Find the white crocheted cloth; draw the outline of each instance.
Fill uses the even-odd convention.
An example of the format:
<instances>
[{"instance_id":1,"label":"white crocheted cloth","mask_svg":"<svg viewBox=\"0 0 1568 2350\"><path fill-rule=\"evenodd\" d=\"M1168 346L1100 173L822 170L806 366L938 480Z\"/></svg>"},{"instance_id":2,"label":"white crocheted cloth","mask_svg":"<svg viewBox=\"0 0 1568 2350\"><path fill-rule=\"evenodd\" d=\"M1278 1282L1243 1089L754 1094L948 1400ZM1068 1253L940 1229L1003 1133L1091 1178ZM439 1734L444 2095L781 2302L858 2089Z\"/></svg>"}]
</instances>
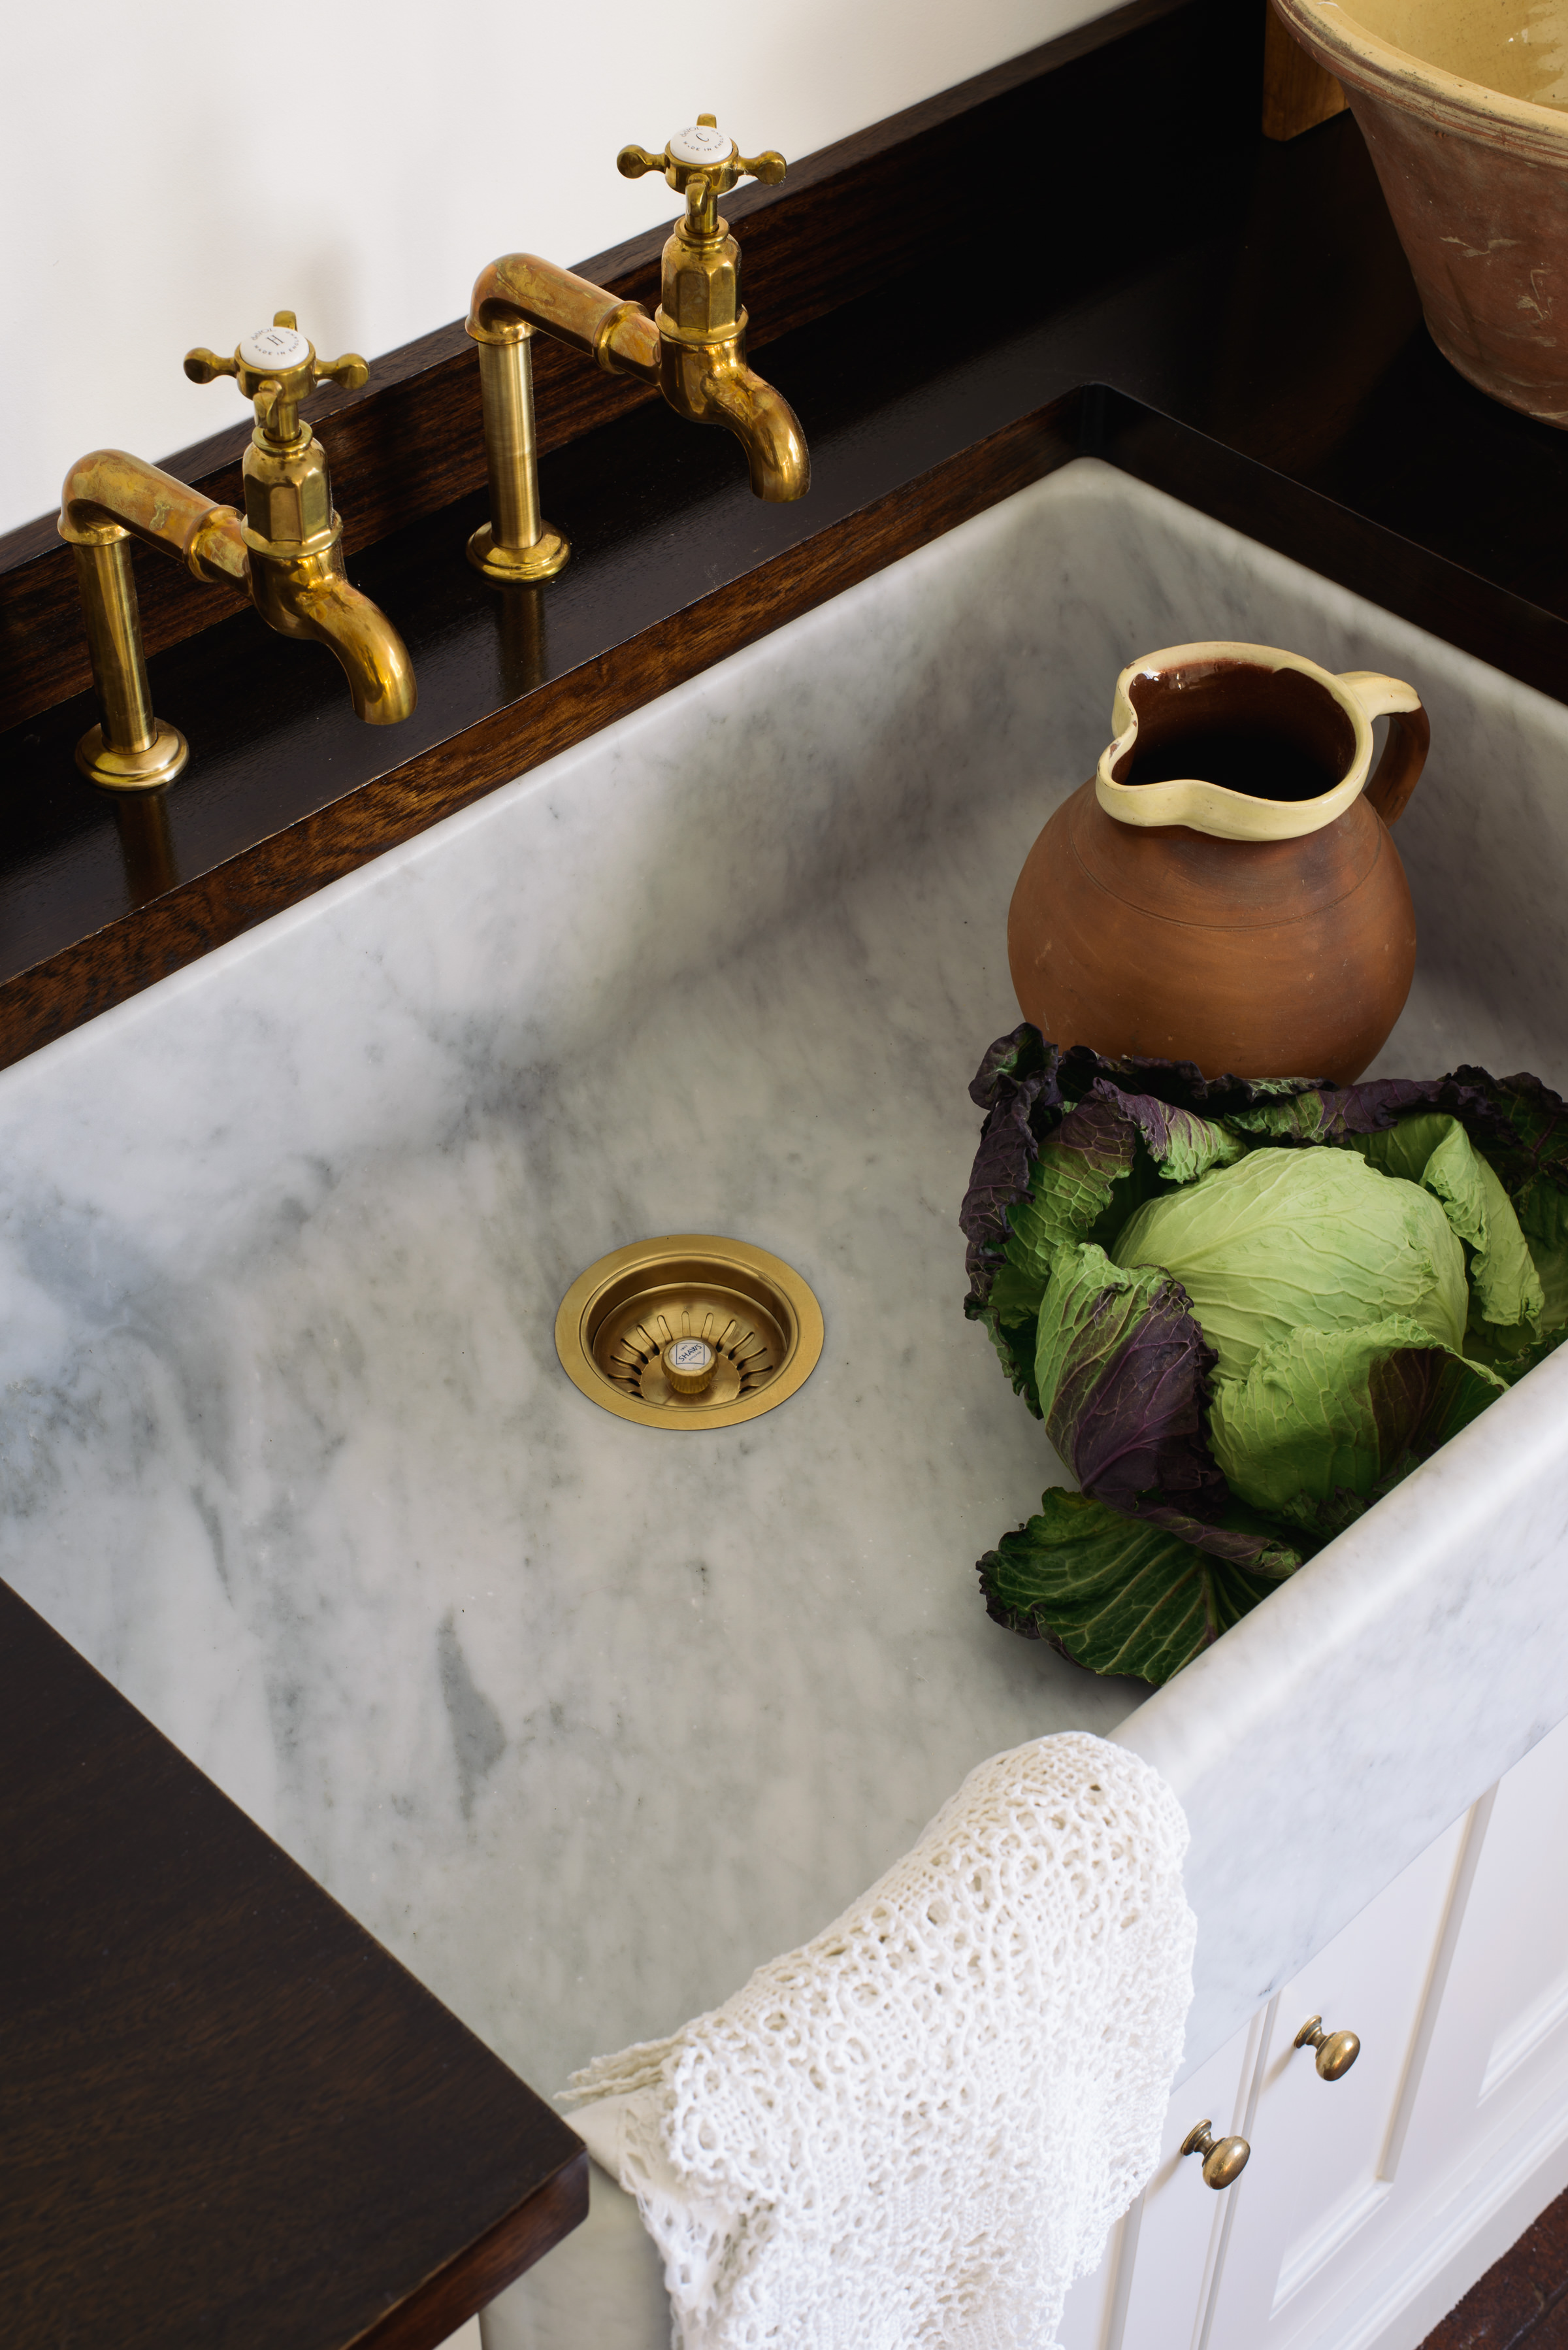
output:
<instances>
[{"instance_id":1,"label":"white crocheted cloth","mask_svg":"<svg viewBox=\"0 0 1568 2350\"><path fill-rule=\"evenodd\" d=\"M598 2059L571 2079L576 2100L619 2098L619 2171L664 2259L679 2350L1051 2350L1067 2287L1099 2261L1108 2230L1152 2175L1189 2001L1194 1925L1179 1880L1189 1832L1178 1802L1160 1776L1129 1752L1088 1735L1068 1732L1003 1753L975 1768L907 1856L815 1940L757 1970L743 1990L670 2038Z\"/></svg>"}]
</instances>

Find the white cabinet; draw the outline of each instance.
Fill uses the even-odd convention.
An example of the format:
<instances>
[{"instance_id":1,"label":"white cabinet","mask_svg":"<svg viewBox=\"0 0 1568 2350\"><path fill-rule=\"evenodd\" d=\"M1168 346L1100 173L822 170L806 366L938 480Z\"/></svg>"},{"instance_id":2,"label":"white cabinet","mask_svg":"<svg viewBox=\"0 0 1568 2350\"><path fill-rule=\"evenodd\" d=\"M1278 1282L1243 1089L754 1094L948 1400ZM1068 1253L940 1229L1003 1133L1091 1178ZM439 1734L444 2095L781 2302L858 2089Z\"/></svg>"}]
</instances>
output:
<instances>
[{"instance_id":1,"label":"white cabinet","mask_svg":"<svg viewBox=\"0 0 1568 2350\"><path fill-rule=\"evenodd\" d=\"M1160 2163L1153 2180L1116 2230L1099 2272L1080 2282L1069 2296L1058 2338L1062 2350L1186 2350L1190 2321L1206 2303L1225 2227L1227 2199L1205 2187L1198 2162L1180 2157L1179 2146L1193 2120L1210 2116L1219 2136L1243 2129L1259 2034L1256 2019L1195 2074L1173 2101L1163 2135Z\"/></svg>"},{"instance_id":2,"label":"white cabinet","mask_svg":"<svg viewBox=\"0 0 1568 2350\"><path fill-rule=\"evenodd\" d=\"M1406 1870L1173 2097L1159 2170L1113 2239L1100 2271L1074 2289L1061 2332L1062 2350L1411 2350L1568 2179L1568 1724L1563 1724ZM1199 2161L1178 2153L1188 2129L1203 2117L1251 2141L1253 2158L1239 2183L1220 2194L1203 2186ZM1312 2015L1361 2035L1360 2058L1338 2082L1324 2082L1294 2034Z\"/></svg>"},{"instance_id":3,"label":"white cabinet","mask_svg":"<svg viewBox=\"0 0 1568 2350\"><path fill-rule=\"evenodd\" d=\"M1462 1821L1443 1836L1280 1992L1266 2012L1253 2140L1256 2157L1237 2189L1231 2252L1219 2282L1206 2350L1277 2350L1317 2339L1327 2300L1337 2301L1345 2272L1370 2254L1388 2219L1429 2042L1439 1957L1457 1914L1458 1866L1469 1827ZM1327 2030L1357 2030L1363 2048L1353 2068L1334 2083L1319 2077L1311 2050L1294 2047L1295 2033L1316 2013Z\"/></svg>"}]
</instances>

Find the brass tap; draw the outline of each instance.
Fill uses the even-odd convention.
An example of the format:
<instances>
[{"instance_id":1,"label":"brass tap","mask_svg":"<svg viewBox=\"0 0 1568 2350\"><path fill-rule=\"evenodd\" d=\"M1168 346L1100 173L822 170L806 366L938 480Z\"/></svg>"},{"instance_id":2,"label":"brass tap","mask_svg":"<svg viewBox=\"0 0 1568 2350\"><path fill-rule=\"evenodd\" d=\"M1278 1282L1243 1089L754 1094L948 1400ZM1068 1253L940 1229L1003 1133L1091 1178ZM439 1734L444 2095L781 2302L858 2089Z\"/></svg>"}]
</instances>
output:
<instances>
[{"instance_id":1,"label":"brass tap","mask_svg":"<svg viewBox=\"0 0 1568 2350\"><path fill-rule=\"evenodd\" d=\"M353 354L322 366L291 312L282 311L225 359L202 348L186 354L184 371L196 383L231 375L255 407L256 424L243 465L245 519L134 456L117 451L96 452L71 467L64 486L58 532L74 548L102 722L78 743L77 764L93 782L120 791L161 789L182 771L190 755L184 737L152 713L129 546L130 536L175 556L199 578L246 588L264 619L281 633L327 642L346 671L357 716L375 725L397 723L413 712L417 692L406 647L383 613L348 582L326 452L297 413L299 403L325 380L356 388L368 379L366 362Z\"/></svg>"},{"instance_id":2,"label":"brass tap","mask_svg":"<svg viewBox=\"0 0 1568 2350\"><path fill-rule=\"evenodd\" d=\"M785 176L785 161L774 151L746 159L704 113L658 154L629 145L617 158L623 177L658 171L686 201L686 213L663 249L660 305L651 319L643 308L535 255L512 254L488 265L474 285L466 330L479 346L492 519L469 540L469 559L487 577L503 582L550 577L568 560L569 544L540 517L528 339L541 329L593 358L604 370L656 383L677 415L731 430L746 451L753 493L773 503L798 499L809 487L809 458L797 420L786 400L745 364L746 312L740 301L740 250L716 206L742 175L775 185Z\"/></svg>"}]
</instances>

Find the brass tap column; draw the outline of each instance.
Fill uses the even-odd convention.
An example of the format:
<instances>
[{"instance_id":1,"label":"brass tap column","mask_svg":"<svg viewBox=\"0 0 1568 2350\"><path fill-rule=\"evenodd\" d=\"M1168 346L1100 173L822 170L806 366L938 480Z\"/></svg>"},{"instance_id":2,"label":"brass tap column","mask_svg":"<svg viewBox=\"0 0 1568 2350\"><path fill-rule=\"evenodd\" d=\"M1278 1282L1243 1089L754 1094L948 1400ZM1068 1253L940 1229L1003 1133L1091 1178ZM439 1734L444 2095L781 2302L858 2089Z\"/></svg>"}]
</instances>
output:
<instances>
[{"instance_id":1,"label":"brass tap column","mask_svg":"<svg viewBox=\"0 0 1568 2350\"><path fill-rule=\"evenodd\" d=\"M745 364L746 312L740 303L740 250L717 210L717 200L746 174L775 185L785 174L784 158L773 151L744 159L707 114L655 155L632 145L620 151L617 167L628 178L658 170L687 203L686 214L664 247L661 303L656 316L535 255L507 255L483 271L473 288L466 330L479 346L492 516L469 541L469 560L496 582L550 577L567 560L567 541L540 519L527 339L543 329L592 358L604 370L658 384L670 406L689 421L722 425L742 442L754 495L780 503L799 498L809 487L809 460L801 430L786 400Z\"/></svg>"},{"instance_id":2,"label":"brass tap column","mask_svg":"<svg viewBox=\"0 0 1568 2350\"><path fill-rule=\"evenodd\" d=\"M115 791L157 790L175 779L187 763L189 749L178 730L159 721L151 707L129 541L134 536L171 555L202 581L244 586L247 562L237 515L123 451L93 452L72 467L64 486L58 532L73 549L102 723L84 735L76 750L77 765L94 782Z\"/></svg>"},{"instance_id":3,"label":"brass tap column","mask_svg":"<svg viewBox=\"0 0 1568 2350\"><path fill-rule=\"evenodd\" d=\"M470 558L485 576L503 580L537 581L556 575L569 558L569 541L540 517L529 343L535 329L520 319L504 319L486 327L470 318L466 330L478 346L487 467L493 516L469 540Z\"/></svg>"},{"instance_id":4,"label":"brass tap column","mask_svg":"<svg viewBox=\"0 0 1568 2350\"><path fill-rule=\"evenodd\" d=\"M87 629L92 669L102 721L81 738L76 752L77 765L92 780L119 791L157 790L173 780L186 765L190 750L181 732L158 721L152 711L128 532L117 525L103 525L71 533L62 523L61 533L71 543Z\"/></svg>"}]
</instances>

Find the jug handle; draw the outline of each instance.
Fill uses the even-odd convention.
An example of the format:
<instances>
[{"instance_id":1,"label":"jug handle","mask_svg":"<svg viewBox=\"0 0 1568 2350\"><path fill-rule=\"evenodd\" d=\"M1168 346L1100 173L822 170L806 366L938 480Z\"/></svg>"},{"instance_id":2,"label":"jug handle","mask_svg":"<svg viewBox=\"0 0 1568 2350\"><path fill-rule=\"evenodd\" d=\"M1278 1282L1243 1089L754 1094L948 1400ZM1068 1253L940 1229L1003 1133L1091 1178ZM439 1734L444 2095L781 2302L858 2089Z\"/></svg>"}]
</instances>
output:
<instances>
[{"instance_id":1,"label":"jug handle","mask_svg":"<svg viewBox=\"0 0 1568 2350\"><path fill-rule=\"evenodd\" d=\"M1421 775L1429 748L1431 724L1416 691L1407 684L1377 672L1352 671L1342 673L1338 681L1355 698L1369 719L1386 714L1391 723L1383 754L1365 790L1365 796L1386 825L1392 827L1401 815Z\"/></svg>"}]
</instances>

